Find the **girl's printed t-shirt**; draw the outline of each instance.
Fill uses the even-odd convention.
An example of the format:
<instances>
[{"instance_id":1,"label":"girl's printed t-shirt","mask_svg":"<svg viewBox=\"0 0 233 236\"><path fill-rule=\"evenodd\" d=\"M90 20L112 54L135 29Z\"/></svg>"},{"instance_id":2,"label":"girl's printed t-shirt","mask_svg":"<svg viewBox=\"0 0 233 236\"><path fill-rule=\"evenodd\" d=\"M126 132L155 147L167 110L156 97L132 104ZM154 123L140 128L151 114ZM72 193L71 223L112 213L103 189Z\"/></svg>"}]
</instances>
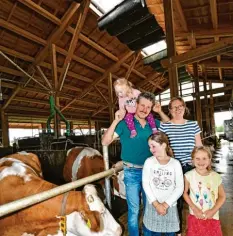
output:
<instances>
[{"instance_id":1,"label":"girl's printed t-shirt","mask_svg":"<svg viewBox=\"0 0 233 236\"><path fill-rule=\"evenodd\" d=\"M218 197L218 188L219 186L222 182L221 176L217 173L213 171L210 172L208 176L203 176L197 173L198 172L194 169L185 174L185 176L190 185L190 197L193 203L203 211L203 212L212 208L215 204ZM219 220L219 211L217 211L215 215L214 214L213 219ZM189 210L190 214L194 215L194 214L191 208L189 206Z\"/></svg>"},{"instance_id":2,"label":"girl's printed t-shirt","mask_svg":"<svg viewBox=\"0 0 233 236\"><path fill-rule=\"evenodd\" d=\"M136 101L138 97L141 92L140 91L136 89L132 89L133 96L131 98L129 97L119 98L119 108L122 109L127 109L125 110L129 113L135 113L136 109Z\"/></svg>"}]
</instances>

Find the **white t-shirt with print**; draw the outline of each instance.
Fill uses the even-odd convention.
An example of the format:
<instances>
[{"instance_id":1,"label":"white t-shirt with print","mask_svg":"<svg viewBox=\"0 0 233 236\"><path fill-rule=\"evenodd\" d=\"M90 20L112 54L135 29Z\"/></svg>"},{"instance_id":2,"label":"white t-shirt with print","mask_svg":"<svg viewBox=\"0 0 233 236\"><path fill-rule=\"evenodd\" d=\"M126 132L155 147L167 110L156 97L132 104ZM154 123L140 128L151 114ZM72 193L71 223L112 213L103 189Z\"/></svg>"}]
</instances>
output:
<instances>
[{"instance_id":1,"label":"white t-shirt with print","mask_svg":"<svg viewBox=\"0 0 233 236\"><path fill-rule=\"evenodd\" d=\"M197 173L198 172L194 169L185 174L185 176L190 185L190 193L189 195L192 201L198 208L202 209L203 212L212 208L215 204L218 197L218 188L219 186L222 182L221 176L217 173L213 171L210 172L208 176L203 176ZM217 211L213 218L214 219L218 220L219 218L219 211ZM194 215L194 214L191 208L189 208L189 210L190 214Z\"/></svg>"},{"instance_id":2,"label":"white t-shirt with print","mask_svg":"<svg viewBox=\"0 0 233 236\"><path fill-rule=\"evenodd\" d=\"M156 158L153 156L146 160L143 169L143 174L142 181L144 190L146 194L148 200L150 204L156 200L161 203L166 202L170 206L175 206L177 203L177 201L183 193L184 187L183 174L181 166L178 160L171 158L167 164L161 165Z\"/></svg>"}]
</instances>

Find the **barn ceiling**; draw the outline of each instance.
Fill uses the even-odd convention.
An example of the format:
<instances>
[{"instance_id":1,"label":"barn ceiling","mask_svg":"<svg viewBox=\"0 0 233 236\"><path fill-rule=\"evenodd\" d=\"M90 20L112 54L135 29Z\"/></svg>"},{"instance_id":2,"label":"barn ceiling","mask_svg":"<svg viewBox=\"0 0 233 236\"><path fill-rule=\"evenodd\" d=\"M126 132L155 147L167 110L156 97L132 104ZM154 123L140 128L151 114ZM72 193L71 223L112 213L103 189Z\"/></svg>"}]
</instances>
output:
<instances>
[{"instance_id":1,"label":"barn ceiling","mask_svg":"<svg viewBox=\"0 0 233 236\"><path fill-rule=\"evenodd\" d=\"M127 76L136 88L153 92L157 94L170 86L166 75L149 64L145 65L140 49L133 51L116 36L112 36L105 30L100 30L98 26L99 16L89 7L90 1L55 0L51 1L43 0L0 0L0 68L1 88L3 95L3 101L0 101L2 109L13 123L32 121L43 122L49 115L49 95L56 95L57 104L65 117L76 122L85 120L100 121L109 121L109 106L115 103L115 98L111 101L110 88L111 80ZM193 49L229 38L233 39L233 1L219 0L195 0L191 1L179 0L174 0L174 21L176 41L176 50L179 55ZM233 51L228 51L219 55L203 60L198 61L198 72L200 77L207 76L208 80L230 83L233 77ZM163 1L159 0L154 1L146 1L149 11L162 29L165 33ZM193 71L192 64L185 64L187 69L192 75Z\"/></svg>"}]
</instances>

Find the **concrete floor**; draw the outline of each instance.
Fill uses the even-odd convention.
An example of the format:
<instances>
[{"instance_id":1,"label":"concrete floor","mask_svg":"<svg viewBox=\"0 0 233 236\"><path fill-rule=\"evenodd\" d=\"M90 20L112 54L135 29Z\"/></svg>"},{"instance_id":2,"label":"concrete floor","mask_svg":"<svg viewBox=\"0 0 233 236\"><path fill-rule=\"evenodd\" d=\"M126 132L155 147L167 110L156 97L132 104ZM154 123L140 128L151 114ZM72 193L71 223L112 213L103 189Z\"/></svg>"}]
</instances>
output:
<instances>
[{"instance_id":1,"label":"concrete floor","mask_svg":"<svg viewBox=\"0 0 233 236\"><path fill-rule=\"evenodd\" d=\"M223 184L225 189L227 198L225 203L221 209L220 210L220 218L222 227L223 235L224 236L233 236L233 143L225 142L223 142L221 148L217 150L214 154L213 163L212 165L214 170L221 174L223 180ZM128 236L127 229L127 213L119 217L119 221L124 225L125 229L124 236ZM188 207L186 204L183 214L184 214L184 218L183 222L184 226L184 230L186 227L186 218L188 214ZM185 233L181 235L185 236Z\"/></svg>"}]
</instances>

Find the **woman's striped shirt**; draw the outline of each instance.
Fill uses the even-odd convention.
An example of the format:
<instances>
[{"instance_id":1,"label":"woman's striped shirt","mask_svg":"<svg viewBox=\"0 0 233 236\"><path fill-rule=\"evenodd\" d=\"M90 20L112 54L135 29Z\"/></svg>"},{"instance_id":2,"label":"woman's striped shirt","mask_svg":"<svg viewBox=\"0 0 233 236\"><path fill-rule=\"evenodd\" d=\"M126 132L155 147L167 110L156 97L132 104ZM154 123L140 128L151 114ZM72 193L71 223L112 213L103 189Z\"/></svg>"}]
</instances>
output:
<instances>
[{"instance_id":1,"label":"woman's striped shirt","mask_svg":"<svg viewBox=\"0 0 233 236\"><path fill-rule=\"evenodd\" d=\"M195 136L201 132L200 128L196 121L192 121L186 120L187 121L183 124L176 124L169 122L164 123L160 125L159 130L166 134L169 140L170 146L172 148L173 152L175 158L179 160L182 166L183 166L187 164L191 164L191 153L193 149L195 146Z\"/></svg>"}]
</instances>

